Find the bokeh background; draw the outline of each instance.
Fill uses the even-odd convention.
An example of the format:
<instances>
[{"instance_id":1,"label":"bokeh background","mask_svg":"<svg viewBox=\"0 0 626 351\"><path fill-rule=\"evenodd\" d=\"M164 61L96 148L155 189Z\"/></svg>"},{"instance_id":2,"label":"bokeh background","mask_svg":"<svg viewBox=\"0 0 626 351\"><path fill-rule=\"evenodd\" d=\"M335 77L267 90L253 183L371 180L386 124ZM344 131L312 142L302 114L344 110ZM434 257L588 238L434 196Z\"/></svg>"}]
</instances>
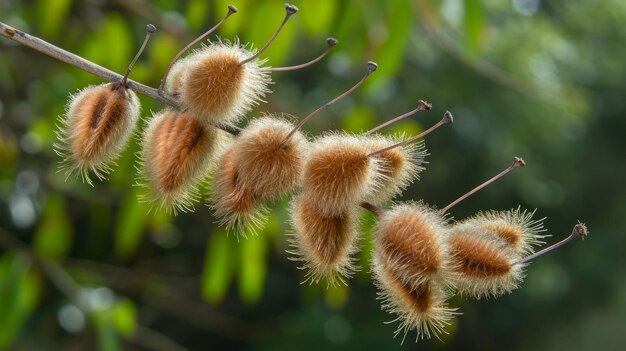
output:
<instances>
[{"instance_id":1,"label":"bokeh background","mask_svg":"<svg viewBox=\"0 0 626 351\"><path fill-rule=\"evenodd\" d=\"M135 139L108 180L91 186L57 173L60 159L53 151L55 126L71 93L102 80L1 37L0 47L0 350L204 350L208 349L297 350L341 349L618 350L626 348L625 176L626 4L623 0L487 0L339 1L293 1L300 9L265 55L273 66L302 63L321 52L329 35L341 42L323 62L301 71L274 73L273 94L249 116L276 111L302 117L349 87L363 75L367 59L381 65L363 87L305 126L312 136L333 128L359 132L415 107L419 98L432 102L434 109L392 126L385 131L415 133L439 120L445 110L453 111L455 122L427 137L429 167L400 199L422 199L439 208L510 164L513 156L522 156L528 164L454 208L452 213L457 220L486 209L535 208L556 242L568 234L577 220L585 221L592 232L587 240L575 242L532 263L523 286L506 297L478 301L456 297L449 302L462 312L440 340L415 341L412 331L403 345L393 335L397 323L383 324L394 317L381 310L369 273L371 215L363 214L362 271L344 287L326 289L326 285L300 285L304 274L287 257L288 199L274 206L268 227L258 235L238 242L215 225L209 208L199 203L195 212L173 216L161 212L147 214L148 205L137 202ZM226 11L227 1L61 0L16 1L0 0L0 20L122 73L141 42L147 22L159 28L130 77L155 87L173 55L195 36L213 25ZM231 0L240 9L219 31L222 38L237 38L260 47L270 36L284 16L283 1ZM140 126L163 105L142 96L143 111Z\"/></svg>"}]
</instances>

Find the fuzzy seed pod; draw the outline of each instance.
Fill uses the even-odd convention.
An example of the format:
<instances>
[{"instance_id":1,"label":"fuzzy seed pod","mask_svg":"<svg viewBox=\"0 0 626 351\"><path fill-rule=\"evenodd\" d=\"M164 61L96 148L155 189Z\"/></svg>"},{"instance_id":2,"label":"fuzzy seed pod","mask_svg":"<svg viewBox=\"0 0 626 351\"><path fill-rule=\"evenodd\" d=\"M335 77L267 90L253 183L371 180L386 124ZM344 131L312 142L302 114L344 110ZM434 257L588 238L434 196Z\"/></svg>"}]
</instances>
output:
<instances>
[{"instance_id":1,"label":"fuzzy seed pod","mask_svg":"<svg viewBox=\"0 0 626 351\"><path fill-rule=\"evenodd\" d=\"M90 86L82 90L71 98L67 111L56 134L60 142L54 145L56 153L65 159L59 170L65 171L68 176L76 170L88 184L93 185L89 175L90 170L100 179L104 179L106 174L110 172L111 166L126 146L134 129L140 113L140 104L136 94L132 91L125 89L114 83L109 83L96 86Z\"/></svg>"},{"instance_id":2,"label":"fuzzy seed pod","mask_svg":"<svg viewBox=\"0 0 626 351\"><path fill-rule=\"evenodd\" d=\"M254 54L247 50L237 42L231 43L224 41L219 41L210 44L184 58L188 65L181 91L181 101L197 116L213 123L234 123L239 119L255 105L261 102L268 90L267 86L271 81L269 70L260 66L266 61L257 59L243 64L239 63Z\"/></svg>"},{"instance_id":3,"label":"fuzzy seed pod","mask_svg":"<svg viewBox=\"0 0 626 351\"><path fill-rule=\"evenodd\" d=\"M303 177L303 187L311 196L321 212L326 216L330 216L343 214L351 207L360 203L367 195L380 187L380 172L381 162L379 158L366 156L368 149L368 143L361 138L342 134L331 134L318 139L313 144L306 162Z\"/></svg>"},{"instance_id":4,"label":"fuzzy seed pod","mask_svg":"<svg viewBox=\"0 0 626 351\"><path fill-rule=\"evenodd\" d=\"M334 286L339 283L346 284L345 279L350 278L356 269L352 256L358 249L358 207L353 206L343 214L327 216L319 211L313 198L305 192L293 200L291 210L291 221L294 229L294 233L290 241L293 248L289 253L294 255L293 260L304 262L301 268L307 270L305 281L318 283L320 279L326 279L329 286Z\"/></svg>"},{"instance_id":5,"label":"fuzzy seed pod","mask_svg":"<svg viewBox=\"0 0 626 351\"><path fill-rule=\"evenodd\" d=\"M450 248L450 254L456 274L453 280L454 284L462 294L468 294L476 298L492 296L496 297L514 290L521 282L523 278L523 265L515 263L519 256L512 250L502 246L498 238L485 238L481 232L466 230L461 232L453 231L448 240L448 244Z\"/></svg>"},{"instance_id":6,"label":"fuzzy seed pod","mask_svg":"<svg viewBox=\"0 0 626 351\"><path fill-rule=\"evenodd\" d=\"M415 340L436 337L445 332L444 328L450 324L450 320L457 314L457 309L448 307L446 301L450 296L449 291L443 286L435 281L428 281L418 285L409 284L374 259L373 271L375 283L379 289L378 297L382 302L382 308L390 313L399 316L390 322L401 321L394 335L403 334L403 341L409 331L415 329L417 333Z\"/></svg>"},{"instance_id":7,"label":"fuzzy seed pod","mask_svg":"<svg viewBox=\"0 0 626 351\"><path fill-rule=\"evenodd\" d=\"M167 211L181 212L193 211L193 202L198 201L197 185L206 175L211 165L222 135L216 128L202 124L188 112L180 112L170 109L166 109L153 116L143 134L141 155L144 183L151 191L149 195L143 196L142 200L149 202L158 202L160 207L165 207Z\"/></svg>"},{"instance_id":8,"label":"fuzzy seed pod","mask_svg":"<svg viewBox=\"0 0 626 351\"><path fill-rule=\"evenodd\" d=\"M418 142L405 145L385 151L375 156L383 162L380 168L381 176L381 186L368 195L365 201L377 205L381 205L406 189L414 180L419 179L419 173L424 170L425 158L428 154L423 141ZM402 135L394 137L379 135L368 137L370 143L368 151L379 150L395 144L405 139Z\"/></svg>"},{"instance_id":9,"label":"fuzzy seed pod","mask_svg":"<svg viewBox=\"0 0 626 351\"><path fill-rule=\"evenodd\" d=\"M448 232L444 219L435 211L423 204L411 202L397 205L382 213L374 230L375 236L374 243L376 262L384 266L383 270L387 270L406 283L416 287L436 280L444 284L449 284L451 272L451 263L449 259L445 238Z\"/></svg>"},{"instance_id":10,"label":"fuzzy seed pod","mask_svg":"<svg viewBox=\"0 0 626 351\"><path fill-rule=\"evenodd\" d=\"M169 77L165 85L165 90L168 94L177 99L182 95L182 90L185 82L187 78L187 73L190 65L190 61L186 56L185 58L179 59L172 67L169 73Z\"/></svg>"},{"instance_id":11,"label":"fuzzy seed pod","mask_svg":"<svg viewBox=\"0 0 626 351\"><path fill-rule=\"evenodd\" d=\"M308 143L304 136L298 131L286 142L285 146L281 146L285 138L294 127L291 123L274 117L267 116L255 119L246 127L238 137L236 142L237 152L237 163L239 167L239 179L245 188L250 189L263 200L275 200L292 191L301 184L301 180Z\"/></svg>"},{"instance_id":12,"label":"fuzzy seed pod","mask_svg":"<svg viewBox=\"0 0 626 351\"><path fill-rule=\"evenodd\" d=\"M519 208L508 211L496 211L480 212L474 216L464 220L454 225L453 231L457 233L469 232L474 233L479 233L479 235L489 241L494 240L494 244L500 247L510 249L520 258L527 256L535 252L533 246L546 244L541 240L549 235L539 235L547 230L543 228L543 222L544 218L537 220L531 219L535 212L523 211Z\"/></svg>"},{"instance_id":13,"label":"fuzzy seed pod","mask_svg":"<svg viewBox=\"0 0 626 351\"><path fill-rule=\"evenodd\" d=\"M210 201L215 216L218 220L219 225L225 225L228 231L234 231L237 236L246 236L246 229L256 235L256 229L264 227L267 219L266 215L269 211L261 202L256 194L250 189L246 188L240 180L236 149L231 146L221 157L218 163L218 167L214 177L213 191Z\"/></svg>"}]
</instances>

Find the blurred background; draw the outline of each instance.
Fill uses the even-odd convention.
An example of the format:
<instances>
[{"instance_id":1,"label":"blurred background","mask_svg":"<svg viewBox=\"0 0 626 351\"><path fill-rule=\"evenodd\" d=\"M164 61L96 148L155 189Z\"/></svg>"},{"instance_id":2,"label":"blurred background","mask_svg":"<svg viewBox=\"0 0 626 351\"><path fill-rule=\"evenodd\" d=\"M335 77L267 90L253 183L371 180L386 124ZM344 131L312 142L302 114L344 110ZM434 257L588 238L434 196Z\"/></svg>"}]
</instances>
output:
<instances>
[{"instance_id":1,"label":"blurred background","mask_svg":"<svg viewBox=\"0 0 626 351\"><path fill-rule=\"evenodd\" d=\"M321 63L301 71L273 73L273 94L249 116L278 111L301 117L350 87L364 73L366 60L376 61L380 66L363 87L306 125L311 135L338 128L358 133L417 106L418 98L431 102L434 108L385 129L390 132L416 133L438 121L445 110L453 111L455 122L427 137L429 167L400 199L421 199L439 208L509 165L514 155L523 157L528 165L453 208L452 215L459 220L482 210L535 209L555 242L569 234L577 219L587 223L591 233L587 240L575 242L532 263L522 288L499 299L477 300L455 297L449 303L462 311L440 340L413 341L415 332L409 333L403 345L393 335L398 323L384 324L396 317L381 311L369 273L372 217L364 213L361 270L345 287L326 289L326 285L300 285L304 274L287 258L288 200L273 206L268 226L258 235L238 242L215 225L210 210L199 202L195 212L173 216L162 212L147 214L148 205L137 202L136 139L122 157L110 178L91 187L57 172L60 159L53 151L54 131L70 94L102 80L1 37L0 42L0 350L190 350L223 349L274 350L364 349L617 350L626 349L626 242L624 238L626 203L625 170L626 2L619 0L492 0L334 1L293 1L300 9L265 55L273 66L303 63L321 52L329 35L341 42ZM225 15L228 1L58 0L18 1L0 0L0 21L37 36L122 74L142 41L147 22L159 27L130 77L155 87L174 53ZM240 10L219 29L219 36L262 46L284 17L283 1L230 0ZM163 105L144 96L141 127Z\"/></svg>"}]
</instances>

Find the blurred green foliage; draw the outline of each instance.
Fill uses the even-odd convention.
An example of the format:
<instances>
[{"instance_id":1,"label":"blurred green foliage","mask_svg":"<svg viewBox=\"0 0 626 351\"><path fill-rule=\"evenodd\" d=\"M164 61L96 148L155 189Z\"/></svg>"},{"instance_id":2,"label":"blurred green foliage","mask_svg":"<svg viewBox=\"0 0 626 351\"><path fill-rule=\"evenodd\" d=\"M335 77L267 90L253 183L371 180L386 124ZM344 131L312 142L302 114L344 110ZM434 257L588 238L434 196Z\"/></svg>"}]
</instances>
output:
<instances>
[{"instance_id":1,"label":"blurred green foliage","mask_svg":"<svg viewBox=\"0 0 626 351\"><path fill-rule=\"evenodd\" d=\"M195 212L173 217L137 201L136 137L109 179L90 187L56 172L60 159L53 153L54 131L69 95L101 79L0 38L0 331L0 348L17 350L132 349L398 349L620 350L626 348L626 241L621 233L625 230L626 188L622 185L625 171L626 92L625 1L518 0L294 1L301 9L266 53L269 66L288 65L307 61L323 50L325 37L335 36L341 44L321 63L300 72L274 72L274 94L249 117L268 111L303 116L348 88L362 76L366 60L376 61L381 67L362 88L305 126L312 136L334 128L358 133L415 107L419 98L431 101L434 108L384 130L390 133L415 134L437 121L445 110L453 111L456 123L428 137L429 164L420 181L407 190L401 199L421 199L440 207L508 165L513 156L523 156L529 165L453 209L453 216L460 219L485 209L536 208L556 240L567 234L577 219L586 221L592 232L588 240L574 243L530 265L524 287L498 300L478 301L456 298L450 302L464 313L449 328L445 341L401 341L391 338L397 324L382 324L395 318L381 311L369 275L372 216L364 213L362 248L358 258L362 269L347 287L325 289L326 285L300 285L304 275L288 257L288 200L275 205L266 231L239 241L215 225L208 209L199 203ZM183 45L222 17L230 0L144 1L0 0L0 20L116 71L123 72L142 39L146 22L159 28L130 77L155 87L172 57ZM282 1L233 1L240 10L220 28L219 38L263 46L284 16ZM42 269L42 262L63 268L78 284L78 296L68 296L61 281ZM141 126L162 105L142 96L143 114ZM26 249L15 244L11 236L26 244Z\"/></svg>"}]
</instances>

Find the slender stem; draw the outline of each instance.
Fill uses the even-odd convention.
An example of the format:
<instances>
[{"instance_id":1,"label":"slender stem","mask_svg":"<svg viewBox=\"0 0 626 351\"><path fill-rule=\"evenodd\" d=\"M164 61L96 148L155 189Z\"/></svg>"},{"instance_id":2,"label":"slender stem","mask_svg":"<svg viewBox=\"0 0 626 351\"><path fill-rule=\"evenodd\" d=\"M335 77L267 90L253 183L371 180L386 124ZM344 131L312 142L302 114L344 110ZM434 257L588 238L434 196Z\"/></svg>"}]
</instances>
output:
<instances>
[{"instance_id":1,"label":"slender stem","mask_svg":"<svg viewBox=\"0 0 626 351\"><path fill-rule=\"evenodd\" d=\"M53 58L66 63L87 72L113 83L118 82L123 78L123 76L79 56L62 49L50 43L0 22L0 36L5 37ZM180 110L181 107L178 103L169 97L159 95L157 89L153 88L132 80L128 78L126 86L129 89ZM240 133L241 129L235 126L227 125L218 125L217 127L231 134L236 135Z\"/></svg>"},{"instance_id":2,"label":"slender stem","mask_svg":"<svg viewBox=\"0 0 626 351\"><path fill-rule=\"evenodd\" d=\"M375 156L384 152L401 146L406 145L427 135L441 126L446 124L450 124L453 122L453 118L452 114L448 111L446 111L443 118L433 126L419 134L404 140L400 142L378 150L373 151L365 156L370 157Z\"/></svg>"},{"instance_id":3,"label":"slender stem","mask_svg":"<svg viewBox=\"0 0 626 351\"><path fill-rule=\"evenodd\" d=\"M240 62L240 66L255 59L259 57L271 44L280 32L290 17L298 11L298 9L295 5L285 4L286 14L284 19L279 27L274 33L268 42L259 50L255 54L248 58Z\"/></svg>"},{"instance_id":4,"label":"slender stem","mask_svg":"<svg viewBox=\"0 0 626 351\"><path fill-rule=\"evenodd\" d=\"M369 135L387 126L403 119L423 110L429 110L432 108L432 104L422 100L418 100L418 107L415 109L394 118L366 132L365 135Z\"/></svg>"},{"instance_id":5,"label":"slender stem","mask_svg":"<svg viewBox=\"0 0 626 351\"><path fill-rule=\"evenodd\" d=\"M180 51L177 54L172 60L168 66L160 82L158 90L159 95L163 95L166 82L168 76L173 66L178 59L193 46L217 29L229 16L237 12L237 8L232 5L228 5L228 11L226 15L215 25L210 29L200 36L195 39L187 45Z\"/></svg>"},{"instance_id":6,"label":"slender stem","mask_svg":"<svg viewBox=\"0 0 626 351\"><path fill-rule=\"evenodd\" d=\"M327 38L327 47L323 53L314 59L308 62L301 64L292 66L282 67L274 67L268 69L271 71L287 71L296 70L308 67L316 63L326 56L333 46L334 47L338 42L338 40L334 38Z\"/></svg>"},{"instance_id":7,"label":"slender stem","mask_svg":"<svg viewBox=\"0 0 626 351\"><path fill-rule=\"evenodd\" d=\"M378 67L376 63L368 60L367 66L367 70L364 76L352 87L332 100L326 103L315 110L308 115L299 122L285 138L280 146L284 146L288 141L305 123L318 114L327 108L351 93L361 85L368 78L371 73L375 71Z\"/></svg>"},{"instance_id":8,"label":"slender stem","mask_svg":"<svg viewBox=\"0 0 626 351\"><path fill-rule=\"evenodd\" d=\"M529 256L521 260L514 263L514 265L519 264L523 264L527 263L532 260L547 253L560 247L579 237L584 240L584 239L589 233L587 228L584 223L579 223L574 226L570 235L566 238L562 240L557 243L552 245Z\"/></svg>"},{"instance_id":9,"label":"slender stem","mask_svg":"<svg viewBox=\"0 0 626 351\"><path fill-rule=\"evenodd\" d=\"M151 35L153 33L156 31L156 27L149 23L146 27L146 35L142 44L140 48L130 64L129 65L123 77L120 81L118 87L125 87L127 82L128 77L132 69L136 63L138 59L144 50Z\"/></svg>"},{"instance_id":10,"label":"slender stem","mask_svg":"<svg viewBox=\"0 0 626 351\"><path fill-rule=\"evenodd\" d=\"M507 174L516 168L525 166L525 162L520 157L514 157L513 163L508 167L495 176L481 184L448 205L439 211L439 214L442 215L444 214L451 208L468 197L490 184Z\"/></svg>"}]
</instances>

